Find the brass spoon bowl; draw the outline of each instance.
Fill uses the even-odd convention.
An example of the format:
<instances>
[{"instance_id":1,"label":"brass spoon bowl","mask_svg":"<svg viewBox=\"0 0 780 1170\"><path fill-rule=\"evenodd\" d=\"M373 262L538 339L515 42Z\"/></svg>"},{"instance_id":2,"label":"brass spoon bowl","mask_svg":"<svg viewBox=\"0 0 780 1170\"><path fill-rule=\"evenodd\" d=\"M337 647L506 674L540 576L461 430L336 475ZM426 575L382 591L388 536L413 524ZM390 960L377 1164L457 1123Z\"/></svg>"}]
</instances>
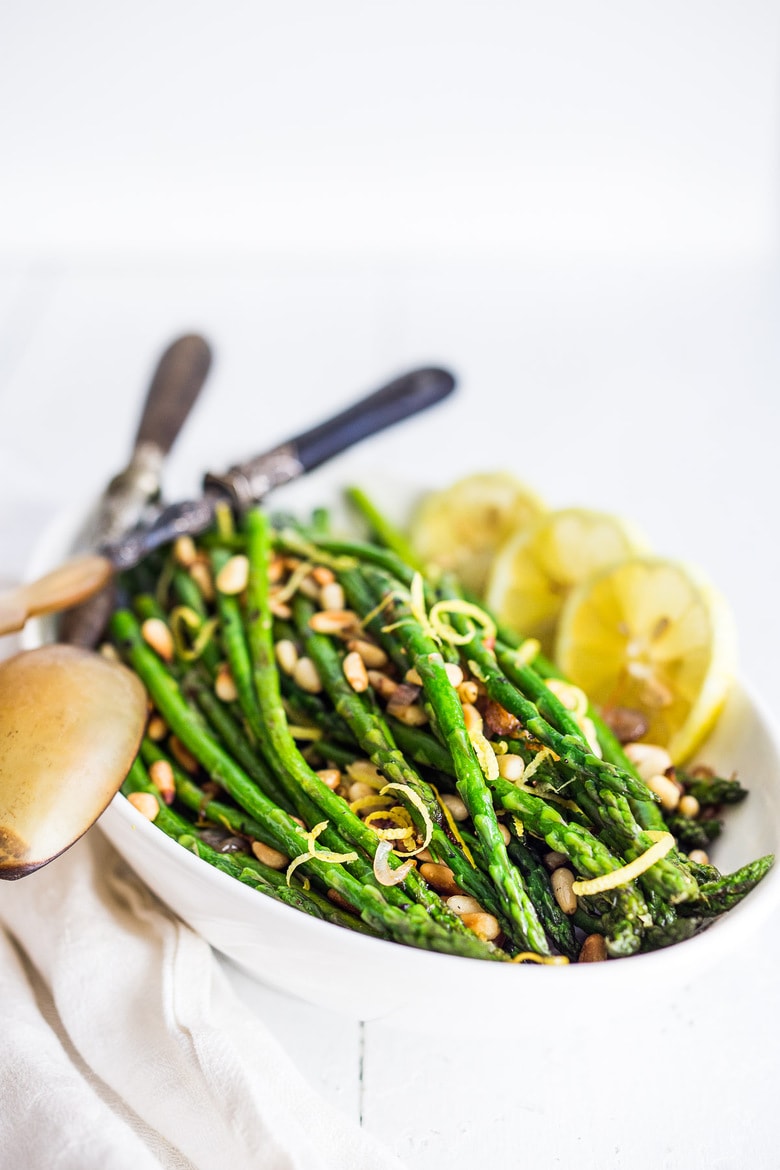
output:
<instances>
[{"instance_id":1,"label":"brass spoon bowl","mask_svg":"<svg viewBox=\"0 0 780 1170\"><path fill-rule=\"evenodd\" d=\"M37 649L22 652L0 662L0 878L16 879L35 871L70 847L101 815L121 785L137 754L147 717L147 695L142 683L127 667L89 651L67 645L47 644Z\"/></svg>"}]
</instances>

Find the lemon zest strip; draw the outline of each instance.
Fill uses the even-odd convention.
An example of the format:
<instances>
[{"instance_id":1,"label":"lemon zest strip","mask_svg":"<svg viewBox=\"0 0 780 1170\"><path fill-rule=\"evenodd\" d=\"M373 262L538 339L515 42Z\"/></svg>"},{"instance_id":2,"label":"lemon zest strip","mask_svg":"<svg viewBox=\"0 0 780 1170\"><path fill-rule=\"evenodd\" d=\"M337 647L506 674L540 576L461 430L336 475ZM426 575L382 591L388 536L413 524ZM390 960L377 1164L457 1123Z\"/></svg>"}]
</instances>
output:
<instances>
[{"instance_id":1,"label":"lemon zest strip","mask_svg":"<svg viewBox=\"0 0 780 1170\"><path fill-rule=\"evenodd\" d=\"M196 611L187 606L177 606L171 612L169 622L177 656L186 661L193 661L200 657L218 624L219 619L214 617L205 622ZM184 630L197 631L194 641L188 646Z\"/></svg>"},{"instance_id":2,"label":"lemon zest strip","mask_svg":"<svg viewBox=\"0 0 780 1170\"><path fill-rule=\"evenodd\" d=\"M389 591L374 608L367 613L360 623L361 628L364 628L396 599L396 595L393 591Z\"/></svg>"},{"instance_id":3,"label":"lemon zest strip","mask_svg":"<svg viewBox=\"0 0 780 1170\"><path fill-rule=\"evenodd\" d=\"M430 625L440 641L446 641L454 645L464 645L470 642L476 634L473 627L466 633L460 634L442 615L447 614L459 614L471 618L483 631L483 638L495 638L497 630L494 620L480 607L464 599L453 598L437 601L432 607L428 616Z\"/></svg>"},{"instance_id":4,"label":"lemon zest strip","mask_svg":"<svg viewBox=\"0 0 780 1170\"><path fill-rule=\"evenodd\" d=\"M519 839L522 839L525 833L524 824L521 818L515 814L512 814L512 821L516 832Z\"/></svg>"},{"instance_id":5,"label":"lemon zest strip","mask_svg":"<svg viewBox=\"0 0 780 1170\"><path fill-rule=\"evenodd\" d=\"M536 638L527 638L512 652L512 656L520 666L525 666L530 665L541 652L541 644Z\"/></svg>"},{"instance_id":6,"label":"lemon zest strip","mask_svg":"<svg viewBox=\"0 0 780 1170\"><path fill-rule=\"evenodd\" d=\"M526 766L523 773L523 780L527 782L535 773L546 759L551 758L558 759L549 747L543 747Z\"/></svg>"},{"instance_id":7,"label":"lemon zest strip","mask_svg":"<svg viewBox=\"0 0 780 1170\"><path fill-rule=\"evenodd\" d=\"M383 633L389 633L400 627L413 621L418 623L426 635L437 641L440 641L429 622L425 604L424 585L424 580L421 572L415 572L410 586L409 609L411 614L381 628ZM403 600L403 595L391 591L380 605L379 610L395 599Z\"/></svg>"},{"instance_id":8,"label":"lemon zest strip","mask_svg":"<svg viewBox=\"0 0 780 1170\"><path fill-rule=\"evenodd\" d=\"M587 713L588 705L588 700L583 690L575 685L556 678L550 678L545 680L546 687L566 708L572 712L577 722Z\"/></svg>"},{"instance_id":9,"label":"lemon zest strip","mask_svg":"<svg viewBox=\"0 0 780 1170\"><path fill-rule=\"evenodd\" d=\"M316 838L328 827L329 821L326 820L317 824L314 828L304 834L305 838L309 844L309 850L297 856L290 864L286 872L286 884L290 886L293 873L298 866L315 857L319 861L330 863L344 863L357 860L358 856L356 852L342 853L316 849Z\"/></svg>"},{"instance_id":10,"label":"lemon zest strip","mask_svg":"<svg viewBox=\"0 0 780 1170\"><path fill-rule=\"evenodd\" d=\"M572 889L575 894L586 896L600 893L629 883L643 873L675 847L675 840L671 833L663 831L647 831L647 836L654 840L654 844L631 862L617 869L588 880L578 880L573 883Z\"/></svg>"},{"instance_id":11,"label":"lemon zest strip","mask_svg":"<svg viewBox=\"0 0 780 1170\"><path fill-rule=\"evenodd\" d=\"M303 580L308 576L314 566L309 561L302 561L292 572L286 582L279 590L274 593L275 600L279 602L285 602L291 599L298 589Z\"/></svg>"},{"instance_id":12,"label":"lemon zest strip","mask_svg":"<svg viewBox=\"0 0 780 1170\"><path fill-rule=\"evenodd\" d=\"M482 732L474 730L467 733L483 773L488 780L495 780L499 775L498 761L492 746Z\"/></svg>"},{"instance_id":13,"label":"lemon zest strip","mask_svg":"<svg viewBox=\"0 0 780 1170\"><path fill-rule=\"evenodd\" d=\"M520 952L510 960L514 963L519 963L529 961L545 965L569 965L569 959L563 955L544 956L529 951L524 952Z\"/></svg>"},{"instance_id":14,"label":"lemon zest strip","mask_svg":"<svg viewBox=\"0 0 780 1170\"><path fill-rule=\"evenodd\" d=\"M520 791L527 793L538 798L553 802L574 811L578 811L579 806L573 801L563 797L552 791L538 788L525 784L522 779L513 783L513 787Z\"/></svg>"},{"instance_id":15,"label":"lemon zest strip","mask_svg":"<svg viewBox=\"0 0 780 1170\"><path fill-rule=\"evenodd\" d=\"M452 815L451 811L435 786L430 783L430 787L433 792L447 822L448 827L474 870L477 868L476 864L470 849L462 836Z\"/></svg>"},{"instance_id":16,"label":"lemon zest strip","mask_svg":"<svg viewBox=\"0 0 780 1170\"><path fill-rule=\"evenodd\" d=\"M414 826L406 809L401 806L395 806L386 810L376 810L365 817L365 822L382 840L406 840L414 835ZM389 820L395 823L395 827L375 827L374 821L382 819Z\"/></svg>"},{"instance_id":17,"label":"lemon zest strip","mask_svg":"<svg viewBox=\"0 0 780 1170\"><path fill-rule=\"evenodd\" d=\"M349 805L351 811L357 813L365 809L378 810L380 809L389 810L392 804L391 798L380 796L379 793L369 795L358 798Z\"/></svg>"},{"instance_id":18,"label":"lemon zest strip","mask_svg":"<svg viewBox=\"0 0 780 1170\"><path fill-rule=\"evenodd\" d=\"M430 843L433 833L433 823L422 799L410 786L402 783L391 782L385 785L380 792L380 796L391 790L403 793L419 812L425 825L425 833L423 842L416 850L407 852L406 856L414 856L426 848Z\"/></svg>"}]
</instances>

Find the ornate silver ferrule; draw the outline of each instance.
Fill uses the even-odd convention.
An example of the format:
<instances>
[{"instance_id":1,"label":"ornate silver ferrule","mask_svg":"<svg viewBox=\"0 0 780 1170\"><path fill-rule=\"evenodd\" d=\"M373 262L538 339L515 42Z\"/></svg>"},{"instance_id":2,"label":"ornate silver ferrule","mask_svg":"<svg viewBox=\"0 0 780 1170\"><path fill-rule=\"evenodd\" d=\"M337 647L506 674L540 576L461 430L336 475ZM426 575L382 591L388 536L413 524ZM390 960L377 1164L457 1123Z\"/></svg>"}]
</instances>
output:
<instances>
[{"instance_id":1,"label":"ornate silver ferrule","mask_svg":"<svg viewBox=\"0 0 780 1170\"><path fill-rule=\"evenodd\" d=\"M238 510L243 511L262 500L270 491L300 476L304 470L293 444L285 444L244 463L233 466L223 475L210 473L205 476L204 486L207 490L216 488L227 493Z\"/></svg>"}]
</instances>

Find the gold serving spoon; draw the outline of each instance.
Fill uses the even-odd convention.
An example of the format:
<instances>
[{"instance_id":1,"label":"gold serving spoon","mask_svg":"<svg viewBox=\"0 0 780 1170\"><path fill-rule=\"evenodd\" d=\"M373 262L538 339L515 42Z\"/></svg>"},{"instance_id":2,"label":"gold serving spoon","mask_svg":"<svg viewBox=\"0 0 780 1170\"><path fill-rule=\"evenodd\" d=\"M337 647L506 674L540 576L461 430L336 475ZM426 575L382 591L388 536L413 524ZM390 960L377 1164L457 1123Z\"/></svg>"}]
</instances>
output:
<instances>
[{"instance_id":1,"label":"gold serving spoon","mask_svg":"<svg viewBox=\"0 0 780 1170\"><path fill-rule=\"evenodd\" d=\"M129 668L92 651L67 645L48 644L36 649L22 652L0 662L0 879L21 878L51 861L77 841L103 812L126 776L139 749L147 715L146 689Z\"/></svg>"}]
</instances>

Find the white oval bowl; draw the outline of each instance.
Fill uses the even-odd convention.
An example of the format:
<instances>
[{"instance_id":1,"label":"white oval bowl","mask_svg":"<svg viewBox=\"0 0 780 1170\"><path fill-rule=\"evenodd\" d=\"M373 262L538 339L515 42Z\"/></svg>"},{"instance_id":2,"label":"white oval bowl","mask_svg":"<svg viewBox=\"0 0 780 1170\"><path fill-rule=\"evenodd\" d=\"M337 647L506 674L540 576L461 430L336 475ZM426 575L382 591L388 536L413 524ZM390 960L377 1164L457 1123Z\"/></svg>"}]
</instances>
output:
<instances>
[{"instance_id":1,"label":"white oval bowl","mask_svg":"<svg viewBox=\"0 0 780 1170\"><path fill-rule=\"evenodd\" d=\"M427 1030L445 1026L466 1002L479 1003L481 1027L493 1030L527 1029L531 1016L550 1008L575 1012L593 1004L593 997L616 1006L636 1004L636 996L685 982L741 945L780 903L780 867L772 869L759 886L735 908L692 939L660 951L605 963L558 967L489 963L432 953L366 937L304 915L237 882L169 839L118 794L100 819L99 826L127 862L155 894L213 946L260 982L355 1019L395 1018ZM736 682L715 731L697 757L723 774L737 773L751 793L742 804L727 810L723 836L712 848L712 859L725 873L767 853L780 852L780 736L756 698L742 682ZM291 485L273 498L273 507L301 508L334 498L335 479L320 472L302 484ZM77 524L71 516L57 521L40 544L29 575L36 576L66 557ZM396 515L401 515L418 488L385 477L378 485L376 470L353 476L351 482L372 483L372 493ZM51 637L51 625L30 622L24 641L29 646Z\"/></svg>"}]
</instances>

